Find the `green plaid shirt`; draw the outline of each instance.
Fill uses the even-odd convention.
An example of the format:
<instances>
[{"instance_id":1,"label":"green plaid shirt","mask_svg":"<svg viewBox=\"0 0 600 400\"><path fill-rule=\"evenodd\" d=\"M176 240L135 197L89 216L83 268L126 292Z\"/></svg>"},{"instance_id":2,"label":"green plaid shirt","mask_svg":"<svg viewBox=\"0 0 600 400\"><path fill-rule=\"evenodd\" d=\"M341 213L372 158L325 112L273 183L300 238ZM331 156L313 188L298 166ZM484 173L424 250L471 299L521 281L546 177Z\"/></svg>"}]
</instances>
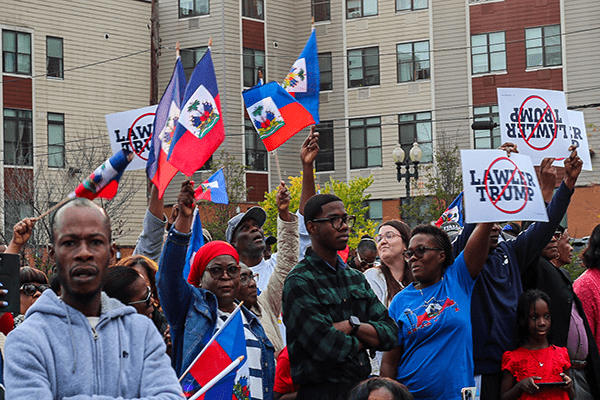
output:
<instances>
[{"instance_id":1,"label":"green plaid shirt","mask_svg":"<svg viewBox=\"0 0 600 400\"><path fill-rule=\"evenodd\" d=\"M371 369L369 356L366 350L359 351L359 340L332 327L333 323L347 320L353 315L358 317L362 323L370 323L379 334L380 344L375 350L385 351L395 348L398 342L397 327L385 307L378 299L361 272L348 267L338 258L338 266L334 269L312 250L308 248L304 259L298 263L285 280L283 292L283 317L287 332L287 342L292 376L294 384L310 384L327 382L353 384L368 378Z\"/></svg>"}]
</instances>

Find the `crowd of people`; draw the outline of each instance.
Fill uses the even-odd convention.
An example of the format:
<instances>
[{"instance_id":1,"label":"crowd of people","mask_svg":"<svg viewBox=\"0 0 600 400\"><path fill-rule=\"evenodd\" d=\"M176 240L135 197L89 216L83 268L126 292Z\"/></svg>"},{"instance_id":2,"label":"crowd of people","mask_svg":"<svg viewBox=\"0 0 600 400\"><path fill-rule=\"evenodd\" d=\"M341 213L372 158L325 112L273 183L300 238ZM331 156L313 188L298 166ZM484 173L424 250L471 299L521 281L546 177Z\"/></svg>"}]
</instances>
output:
<instances>
[{"instance_id":1,"label":"crowd of people","mask_svg":"<svg viewBox=\"0 0 600 400\"><path fill-rule=\"evenodd\" d=\"M54 267L51 279L35 268L21 267L20 313L4 313L0 319L0 348L3 352L4 383L8 399L174 399L192 395L202 386L188 373L196 357L239 306L246 349L245 368L232 373L244 385L232 395L240 399L340 399L419 399L460 400L476 394L481 399L600 399L600 225L594 229L581 259L587 270L573 283L563 267L573 261L568 230L561 226L583 164L574 149L565 162L564 180L555 192L556 172L552 159L543 160L538 177L547 206L548 222L522 222L428 225L409 226L399 219L381 223L374 238L364 235L347 260L343 258L356 217L348 214L341 199L333 194L316 194L313 165L319 149L319 135L313 128L300 149L303 177L299 208L294 214L289 210L291 195L283 181L277 191L277 237L264 237L265 209L255 206L229 220L225 232L226 241L212 240L210 232L203 231L205 243L186 266L195 205L193 185L184 181L169 219L164 214L164 205L153 186L140 236L132 256L116 262L109 217L101 207L86 199L71 199L51 214L49 255ZM34 230L35 220L27 218L16 224L5 252L19 254ZM500 148L510 153L517 149L508 143Z\"/></svg>"}]
</instances>

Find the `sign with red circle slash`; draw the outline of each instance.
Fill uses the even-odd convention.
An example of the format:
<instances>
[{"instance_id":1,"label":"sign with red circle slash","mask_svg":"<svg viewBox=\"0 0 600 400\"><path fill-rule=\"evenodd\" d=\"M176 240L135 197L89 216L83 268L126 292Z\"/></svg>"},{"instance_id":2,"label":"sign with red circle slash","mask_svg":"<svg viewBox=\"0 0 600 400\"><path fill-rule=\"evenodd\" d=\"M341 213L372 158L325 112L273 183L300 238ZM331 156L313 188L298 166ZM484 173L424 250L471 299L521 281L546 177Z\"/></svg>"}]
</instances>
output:
<instances>
[{"instance_id":1,"label":"sign with red circle slash","mask_svg":"<svg viewBox=\"0 0 600 400\"><path fill-rule=\"evenodd\" d=\"M126 170L145 169L149 153L149 148L153 131L153 127L156 105L142 108L113 114L109 114L105 116L106 121L113 154L123 149L133 150L134 158Z\"/></svg>"},{"instance_id":2,"label":"sign with red circle slash","mask_svg":"<svg viewBox=\"0 0 600 400\"><path fill-rule=\"evenodd\" d=\"M531 161L530 157L518 154L511 154L509 158L505 152L500 150L461 150L465 207L465 221L469 223L480 222L498 222L518 220L541 221L548 220L542 196L534 168Z\"/></svg>"},{"instance_id":3,"label":"sign with red circle slash","mask_svg":"<svg viewBox=\"0 0 600 400\"><path fill-rule=\"evenodd\" d=\"M571 143L571 135L568 120L568 114L564 92L534 89L497 88L502 143L509 142L516 144L521 154L525 154L531 156L534 165L539 165L542 159L546 157L565 157L569 155L568 149Z\"/></svg>"}]
</instances>

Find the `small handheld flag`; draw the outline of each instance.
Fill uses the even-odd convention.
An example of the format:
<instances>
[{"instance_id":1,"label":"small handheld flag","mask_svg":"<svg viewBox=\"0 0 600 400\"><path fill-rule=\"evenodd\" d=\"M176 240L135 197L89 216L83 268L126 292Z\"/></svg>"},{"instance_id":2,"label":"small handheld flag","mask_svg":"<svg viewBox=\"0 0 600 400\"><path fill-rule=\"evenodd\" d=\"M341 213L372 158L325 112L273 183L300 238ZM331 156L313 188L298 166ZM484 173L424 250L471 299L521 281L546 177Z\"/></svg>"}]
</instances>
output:
<instances>
[{"instance_id":1,"label":"small handheld flag","mask_svg":"<svg viewBox=\"0 0 600 400\"><path fill-rule=\"evenodd\" d=\"M180 110L186 83L185 74L180 57L177 57L172 77L159 103L155 114L153 134L150 144L149 155L146 169L148 177L157 187L159 198L162 198L167 187L177 172L177 168L167 161L168 156L175 128L180 115Z\"/></svg>"},{"instance_id":2,"label":"small handheld flag","mask_svg":"<svg viewBox=\"0 0 600 400\"><path fill-rule=\"evenodd\" d=\"M187 251L186 256L186 260L183 271L183 278L187 281L191 269L191 265L198 250L205 244L203 234L201 221L199 213L197 208L195 208L193 218L192 231L189 245Z\"/></svg>"},{"instance_id":3,"label":"small handheld flag","mask_svg":"<svg viewBox=\"0 0 600 400\"><path fill-rule=\"evenodd\" d=\"M133 152L123 149L112 156L99 167L74 190L69 196L69 198L82 197L92 200L96 198L101 198L111 200L116 196L118 188L118 183L124 171L133 158Z\"/></svg>"},{"instance_id":4,"label":"small handheld flag","mask_svg":"<svg viewBox=\"0 0 600 400\"><path fill-rule=\"evenodd\" d=\"M179 119L177 123L168 157L169 162L187 176L191 175L203 166L224 140L225 134L221 109L221 105L214 68L209 47L207 51L195 67L186 89Z\"/></svg>"},{"instance_id":5,"label":"small handheld flag","mask_svg":"<svg viewBox=\"0 0 600 400\"><path fill-rule=\"evenodd\" d=\"M197 201L202 199L221 204L229 204L226 188L226 184L223 169L221 168L200 185L195 191L195 200Z\"/></svg>"},{"instance_id":6,"label":"small handheld flag","mask_svg":"<svg viewBox=\"0 0 600 400\"><path fill-rule=\"evenodd\" d=\"M436 222L435 225L439 227L446 221L453 221L458 223L462 227L464 226L463 217L463 207L462 200L464 192L461 192L453 201L448 207L442 214Z\"/></svg>"},{"instance_id":7,"label":"small handheld flag","mask_svg":"<svg viewBox=\"0 0 600 400\"><path fill-rule=\"evenodd\" d=\"M260 137L268 151L273 151L284 143L298 132L306 127L315 123L311 114L276 82L270 82L264 85L254 87L243 92L244 101L249 115Z\"/></svg>"},{"instance_id":8,"label":"small handheld flag","mask_svg":"<svg viewBox=\"0 0 600 400\"><path fill-rule=\"evenodd\" d=\"M294 63L290 71L282 83L282 87L289 93L303 106L310 112L316 124L319 124L319 105L320 83L320 71L318 59L318 55L316 35L314 27L313 27L311 35L298 59Z\"/></svg>"}]
</instances>

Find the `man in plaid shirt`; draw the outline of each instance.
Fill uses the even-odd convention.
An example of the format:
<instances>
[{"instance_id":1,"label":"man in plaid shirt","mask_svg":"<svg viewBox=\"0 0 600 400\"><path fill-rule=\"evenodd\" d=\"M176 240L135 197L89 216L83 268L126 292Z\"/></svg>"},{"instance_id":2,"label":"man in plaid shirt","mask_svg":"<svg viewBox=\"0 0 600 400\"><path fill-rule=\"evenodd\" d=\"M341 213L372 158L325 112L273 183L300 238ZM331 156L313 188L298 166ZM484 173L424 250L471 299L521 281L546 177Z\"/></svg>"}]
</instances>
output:
<instances>
[{"instance_id":1,"label":"man in plaid shirt","mask_svg":"<svg viewBox=\"0 0 600 400\"><path fill-rule=\"evenodd\" d=\"M337 254L338 250L345 249L355 217L347 214L341 200L333 194L321 194L311 197L304 209L305 224L310 236L312 246L306 250L305 257L290 273L285 281L283 293L283 314L287 332L287 340L293 383L300 385L297 399L345 399L348 392L354 385L368 377L371 370L368 349L386 351L397 347L397 326L370 287L362 273L347 266Z\"/></svg>"}]
</instances>

